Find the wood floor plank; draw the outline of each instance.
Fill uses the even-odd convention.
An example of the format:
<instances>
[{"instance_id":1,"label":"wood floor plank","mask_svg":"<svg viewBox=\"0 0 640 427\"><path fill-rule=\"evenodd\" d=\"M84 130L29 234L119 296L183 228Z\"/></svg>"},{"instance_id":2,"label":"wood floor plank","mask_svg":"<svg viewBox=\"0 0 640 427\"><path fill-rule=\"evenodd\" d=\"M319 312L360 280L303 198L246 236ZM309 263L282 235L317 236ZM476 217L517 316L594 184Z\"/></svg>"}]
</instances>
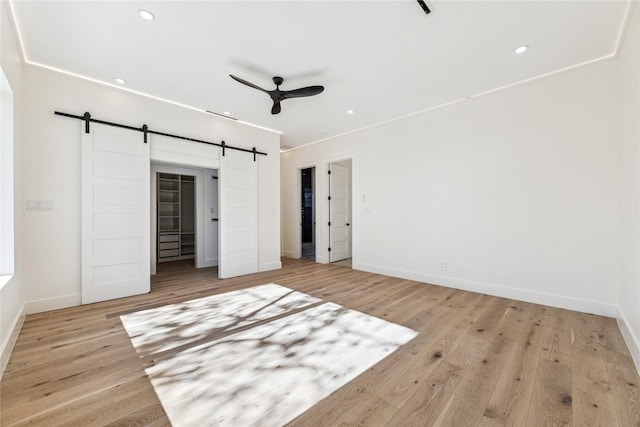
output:
<instances>
[{"instance_id":1,"label":"wood floor plank","mask_svg":"<svg viewBox=\"0 0 640 427\"><path fill-rule=\"evenodd\" d=\"M601 357L601 352L598 340L598 333L596 330L592 315L578 312L570 312L571 335L572 351L572 357L583 355L593 357Z\"/></svg>"},{"instance_id":2,"label":"wood floor plank","mask_svg":"<svg viewBox=\"0 0 640 427\"><path fill-rule=\"evenodd\" d=\"M389 421L387 425L408 426L422 426L433 425L445 406L449 401L451 396L459 385L463 375L464 369L449 362L443 360L438 365L425 380L419 383L420 384L403 406L394 415Z\"/></svg>"},{"instance_id":3,"label":"wood floor plank","mask_svg":"<svg viewBox=\"0 0 640 427\"><path fill-rule=\"evenodd\" d=\"M76 397L66 405L59 405L49 410L33 414L28 423L38 425L65 425L86 426L90 425L101 426L128 421L125 425L131 425L141 422L145 423L160 419L166 418L162 405L154 394L146 377L139 376L135 378L111 388L107 388L99 392ZM105 405L105 401L110 403Z\"/></svg>"},{"instance_id":4,"label":"wood floor plank","mask_svg":"<svg viewBox=\"0 0 640 427\"><path fill-rule=\"evenodd\" d=\"M106 369L98 368L93 371L69 378L57 379L45 384L46 388L37 387L33 390L26 390L28 395L26 400L22 399L17 401L12 397L6 398L9 402L2 402L5 407L2 412L2 422L10 425L28 413L30 418L39 415L45 416L52 410L68 405L96 394L114 394L121 387L131 381L142 378L148 383L146 375L139 365L129 362L130 366L120 369L117 365L112 369Z\"/></svg>"},{"instance_id":5,"label":"wood floor plank","mask_svg":"<svg viewBox=\"0 0 640 427\"><path fill-rule=\"evenodd\" d=\"M404 405L408 397L413 394L415 389L419 389L431 372L443 361L449 361L461 367L465 367L469 360L465 363L459 362L455 357L457 353L464 352L465 356L469 358L474 354L471 350L483 345L485 341L465 334L468 325L458 320L466 318L467 311L472 305L468 304L467 310L461 309L457 313L449 311L440 313L429 320L431 326L419 336L421 340L411 353L410 359L405 360L402 367L391 370L385 375L377 378L374 393L379 396L387 399L398 407Z\"/></svg>"},{"instance_id":6,"label":"wood floor plank","mask_svg":"<svg viewBox=\"0 0 640 427\"><path fill-rule=\"evenodd\" d=\"M489 340L474 362L472 369L469 369L451 397L450 401L438 418L437 425L446 426L479 425L485 412L492 392L498 380L512 348L514 341L510 338L498 335Z\"/></svg>"},{"instance_id":7,"label":"wood floor plank","mask_svg":"<svg viewBox=\"0 0 640 427\"><path fill-rule=\"evenodd\" d=\"M465 335L462 339L460 344L445 361L439 357L426 377L416 381L416 387L389 420L387 425L410 426L421 426L430 425L435 422L464 377L465 373L476 359L485 344L484 340L470 335Z\"/></svg>"},{"instance_id":8,"label":"wood floor plank","mask_svg":"<svg viewBox=\"0 0 640 427\"><path fill-rule=\"evenodd\" d=\"M598 316L594 316L593 320L595 328L595 332L598 336L599 349L601 357L605 360L616 363L624 364L630 367L634 367L633 361L625 343L621 333L614 319Z\"/></svg>"},{"instance_id":9,"label":"wood floor plank","mask_svg":"<svg viewBox=\"0 0 640 427\"><path fill-rule=\"evenodd\" d=\"M474 322L473 327L470 331L470 334L478 336L491 334L498 326L510 308L510 304L509 300L493 297L488 305L484 310L481 316Z\"/></svg>"},{"instance_id":10,"label":"wood floor plank","mask_svg":"<svg viewBox=\"0 0 640 427\"><path fill-rule=\"evenodd\" d=\"M537 371L533 394L530 404L525 425L528 427L557 426L572 426L572 375L570 366L560 363L542 359L539 364Z\"/></svg>"},{"instance_id":11,"label":"wood floor plank","mask_svg":"<svg viewBox=\"0 0 640 427\"><path fill-rule=\"evenodd\" d=\"M578 353L577 358L574 354L574 360L572 380L573 398L573 407L572 414L575 425L586 426L600 426L604 427L621 425L618 421L613 402L612 390L604 362L599 358L589 356Z\"/></svg>"},{"instance_id":12,"label":"wood floor plank","mask_svg":"<svg viewBox=\"0 0 640 427\"><path fill-rule=\"evenodd\" d=\"M217 279L217 268L195 269L188 262L162 263L153 277L151 294L32 315L26 318L0 385L0 424L4 426L68 426L72 425L163 426L171 425L145 371L155 357L141 357L133 347L119 315L273 283L408 327L418 333L416 337L290 422L289 426L417 426L440 425L471 426L581 426L595 425L640 427L640 379L616 323L613 319L352 270L342 266L283 258L283 269L222 280Z\"/></svg>"},{"instance_id":13,"label":"wood floor plank","mask_svg":"<svg viewBox=\"0 0 640 427\"><path fill-rule=\"evenodd\" d=\"M570 328L567 330L558 329L550 327L542 327L542 333L543 337L542 346L542 357L543 359L558 363L562 363L570 368L572 364L572 359L571 336Z\"/></svg>"},{"instance_id":14,"label":"wood floor plank","mask_svg":"<svg viewBox=\"0 0 640 427\"><path fill-rule=\"evenodd\" d=\"M503 368L502 372L491 396L482 421L482 426L507 425L521 425L526 421L535 381L539 361L542 350L543 331L538 320L537 311L535 306L527 304L521 311L517 312L518 316L522 319L521 323L514 322L507 314L504 319L505 325L501 325L500 330L502 334L514 340L514 345Z\"/></svg>"},{"instance_id":15,"label":"wood floor plank","mask_svg":"<svg viewBox=\"0 0 640 427\"><path fill-rule=\"evenodd\" d=\"M618 420L621 426L631 426L640 427L640 397L638 393L640 386L640 377L634 368L630 367L625 364L619 364L610 362L605 363L611 388L612 398L612 403Z\"/></svg>"}]
</instances>

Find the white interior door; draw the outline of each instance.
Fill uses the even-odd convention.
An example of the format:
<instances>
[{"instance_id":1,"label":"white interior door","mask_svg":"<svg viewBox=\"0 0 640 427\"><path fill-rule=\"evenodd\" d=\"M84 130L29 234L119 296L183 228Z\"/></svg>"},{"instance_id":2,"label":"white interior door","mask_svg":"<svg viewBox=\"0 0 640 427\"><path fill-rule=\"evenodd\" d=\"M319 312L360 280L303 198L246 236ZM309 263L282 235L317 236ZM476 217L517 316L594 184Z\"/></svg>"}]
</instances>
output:
<instances>
[{"instance_id":1,"label":"white interior door","mask_svg":"<svg viewBox=\"0 0 640 427\"><path fill-rule=\"evenodd\" d=\"M249 153L231 150L226 150L225 156L221 156L219 174L219 224L220 240L219 274L220 278L228 278L257 272L258 268L257 251L258 253L257 230L258 226L257 209L258 194L257 189L257 164Z\"/></svg>"},{"instance_id":2,"label":"white interior door","mask_svg":"<svg viewBox=\"0 0 640 427\"><path fill-rule=\"evenodd\" d=\"M329 202L330 210L330 218L329 222L330 236L330 245L329 258L330 262L339 261L350 257L350 231L349 204L350 206L349 190L350 182L349 169L343 166L336 164L329 164L329 182L330 198Z\"/></svg>"},{"instance_id":3,"label":"white interior door","mask_svg":"<svg viewBox=\"0 0 640 427\"><path fill-rule=\"evenodd\" d=\"M145 144L141 133L134 131L91 123L91 133L82 135L82 303L86 304L150 292L150 167L149 144Z\"/></svg>"}]
</instances>

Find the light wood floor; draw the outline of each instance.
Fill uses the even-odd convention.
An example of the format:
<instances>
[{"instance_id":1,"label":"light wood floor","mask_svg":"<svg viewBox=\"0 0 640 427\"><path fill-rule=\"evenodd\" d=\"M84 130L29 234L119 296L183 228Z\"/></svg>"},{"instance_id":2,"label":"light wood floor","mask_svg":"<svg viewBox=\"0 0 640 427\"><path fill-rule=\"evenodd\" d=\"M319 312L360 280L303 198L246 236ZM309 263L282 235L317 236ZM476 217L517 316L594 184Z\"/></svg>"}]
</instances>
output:
<instances>
[{"instance_id":1,"label":"light wood floor","mask_svg":"<svg viewBox=\"0 0 640 427\"><path fill-rule=\"evenodd\" d=\"M215 280L215 269L192 270L183 264L161 265L148 295L28 316L1 384L1 426L26 425L63 426L98 425L169 425L168 420L144 370L145 364L136 354L119 319L119 314L272 282L418 330L416 338L290 423L296 426L416 426L439 425L462 426L640 426L640 380L614 320L612 319L366 273L335 265L320 265L309 261L285 259L283 270L224 280Z\"/></svg>"}]
</instances>

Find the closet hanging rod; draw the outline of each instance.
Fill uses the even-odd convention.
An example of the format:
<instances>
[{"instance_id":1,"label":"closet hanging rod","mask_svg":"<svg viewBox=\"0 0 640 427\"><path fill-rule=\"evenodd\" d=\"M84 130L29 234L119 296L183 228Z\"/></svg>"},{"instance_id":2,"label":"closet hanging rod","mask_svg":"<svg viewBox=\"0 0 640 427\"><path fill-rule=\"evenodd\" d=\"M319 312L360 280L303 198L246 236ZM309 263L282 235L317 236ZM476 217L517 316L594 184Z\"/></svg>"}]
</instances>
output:
<instances>
[{"instance_id":1,"label":"closet hanging rod","mask_svg":"<svg viewBox=\"0 0 640 427\"><path fill-rule=\"evenodd\" d=\"M255 147L251 149L242 148L228 145L223 141L220 143L211 142L188 137L161 132L148 129L147 125L143 125L141 128L92 118L90 114L87 112L83 115L76 115L55 111L55 115L77 119L85 122L85 133L89 133L89 123L92 122L105 125L132 130L144 133L144 142L147 143L147 134L153 134L188 141L200 143L217 146L223 148L222 153L223 157L225 154L225 150L227 149L251 153L254 155L254 162L256 159L256 155L268 155L264 152L257 151Z\"/></svg>"}]
</instances>

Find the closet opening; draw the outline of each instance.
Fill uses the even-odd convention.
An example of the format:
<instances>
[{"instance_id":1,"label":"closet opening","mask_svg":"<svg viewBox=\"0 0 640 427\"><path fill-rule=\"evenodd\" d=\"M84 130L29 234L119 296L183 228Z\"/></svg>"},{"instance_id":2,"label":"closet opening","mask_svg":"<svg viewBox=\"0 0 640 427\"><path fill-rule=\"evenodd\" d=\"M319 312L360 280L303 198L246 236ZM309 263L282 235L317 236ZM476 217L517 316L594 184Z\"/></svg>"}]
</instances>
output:
<instances>
[{"instance_id":1,"label":"closet opening","mask_svg":"<svg viewBox=\"0 0 640 427\"><path fill-rule=\"evenodd\" d=\"M156 251L158 263L182 260L193 260L187 264L195 266L195 176L165 173L157 173L157 246Z\"/></svg>"},{"instance_id":2,"label":"closet opening","mask_svg":"<svg viewBox=\"0 0 640 427\"><path fill-rule=\"evenodd\" d=\"M218 199L218 170L167 164L151 163L151 275L155 274L159 271L169 271L192 268L217 267L219 258ZM218 273L213 272L217 278Z\"/></svg>"}]
</instances>

